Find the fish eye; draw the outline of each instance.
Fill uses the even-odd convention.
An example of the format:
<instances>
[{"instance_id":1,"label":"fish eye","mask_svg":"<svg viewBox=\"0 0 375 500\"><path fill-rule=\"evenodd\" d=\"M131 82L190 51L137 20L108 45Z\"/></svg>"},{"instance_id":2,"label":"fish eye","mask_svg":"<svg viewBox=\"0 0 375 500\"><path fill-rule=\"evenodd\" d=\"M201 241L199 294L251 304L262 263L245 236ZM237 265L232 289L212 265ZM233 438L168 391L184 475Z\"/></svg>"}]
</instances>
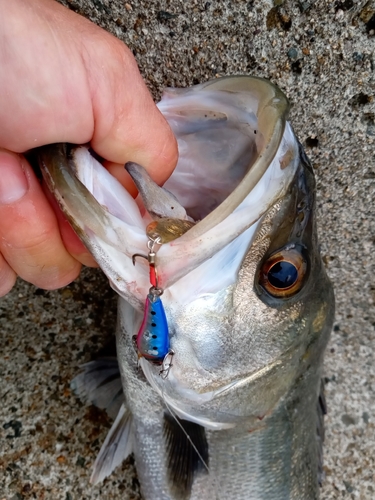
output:
<instances>
[{"instance_id":1,"label":"fish eye","mask_svg":"<svg viewBox=\"0 0 375 500\"><path fill-rule=\"evenodd\" d=\"M302 287L306 273L307 267L307 263L301 252L297 248L278 250L270 256L263 264L260 270L259 279L260 285L272 296L278 298L288 298L296 294Z\"/></svg>"}]
</instances>

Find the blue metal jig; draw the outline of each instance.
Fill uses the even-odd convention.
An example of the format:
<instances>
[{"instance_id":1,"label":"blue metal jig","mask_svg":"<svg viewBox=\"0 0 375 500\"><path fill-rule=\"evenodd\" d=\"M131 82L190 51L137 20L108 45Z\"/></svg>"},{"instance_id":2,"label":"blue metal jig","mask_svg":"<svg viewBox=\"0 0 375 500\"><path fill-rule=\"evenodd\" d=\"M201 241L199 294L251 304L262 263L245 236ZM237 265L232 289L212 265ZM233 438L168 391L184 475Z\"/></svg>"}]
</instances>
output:
<instances>
[{"instance_id":1,"label":"blue metal jig","mask_svg":"<svg viewBox=\"0 0 375 500\"><path fill-rule=\"evenodd\" d=\"M164 359L169 352L170 347L168 325L163 305L160 296L163 291L155 287L151 287L148 295L146 299L144 315L143 320L136 339L136 343L140 355L150 361L158 364L162 364Z\"/></svg>"},{"instance_id":2,"label":"blue metal jig","mask_svg":"<svg viewBox=\"0 0 375 500\"><path fill-rule=\"evenodd\" d=\"M163 366L161 373L166 378L172 365L171 361L165 362L166 359L172 358L174 353L170 349L169 333L167 321L163 305L160 297L163 293L163 289L158 287L158 278L156 266L156 257L155 246L161 244L161 240L158 236L156 239L150 238L148 242L148 248L149 252L147 256L140 254L133 254L132 259L134 264L137 257L145 258L148 261L150 270L150 279L151 287L146 299L145 306L144 315L141 326L135 340L139 356L145 358L149 361Z\"/></svg>"}]
</instances>

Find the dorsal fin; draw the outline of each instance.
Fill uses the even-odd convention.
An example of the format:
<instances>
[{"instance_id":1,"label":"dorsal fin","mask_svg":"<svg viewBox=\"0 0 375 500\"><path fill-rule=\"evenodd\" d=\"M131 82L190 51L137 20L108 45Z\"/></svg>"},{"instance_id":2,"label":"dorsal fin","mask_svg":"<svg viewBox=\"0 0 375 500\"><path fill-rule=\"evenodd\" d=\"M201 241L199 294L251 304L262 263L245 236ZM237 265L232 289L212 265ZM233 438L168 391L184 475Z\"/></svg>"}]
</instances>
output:
<instances>
[{"instance_id":1,"label":"dorsal fin","mask_svg":"<svg viewBox=\"0 0 375 500\"><path fill-rule=\"evenodd\" d=\"M177 417L172 417L169 413L165 413L164 418L164 434L166 445L168 475L171 488L176 497L182 500L186 498L189 498L194 478L196 474L207 470L208 462L208 445L204 427L192 422L181 419Z\"/></svg>"}]
</instances>

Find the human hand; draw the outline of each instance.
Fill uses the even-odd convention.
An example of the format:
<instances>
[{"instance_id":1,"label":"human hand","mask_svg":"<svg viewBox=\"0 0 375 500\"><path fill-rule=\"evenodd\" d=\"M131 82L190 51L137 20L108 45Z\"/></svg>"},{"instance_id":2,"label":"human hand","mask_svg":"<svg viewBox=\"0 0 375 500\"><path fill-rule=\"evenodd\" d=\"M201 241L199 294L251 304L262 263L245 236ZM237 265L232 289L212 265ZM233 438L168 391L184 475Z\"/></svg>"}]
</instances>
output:
<instances>
[{"instance_id":1,"label":"human hand","mask_svg":"<svg viewBox=\"0 0 375 500\"><path fill-rule=\"evenodd\" d=\"M5 295L14 285L17 275L41 288L53 289L66 285L78 276L82 264L93 266L95 262L66 221L49 193L41 186L28 162L22 154L32 148L55 142L90 143L92 148L105 160L105 166L131 191L132 185L123 166L129 160L143 165L157 182L161 183L169 177L177 161L177 146L170 128L156 107L139 73L137 65L129 49L120 41L84 18L73 13L52 0L0 0L1 17L0 24L0 296Z\"/></svg>"}]
</instances>

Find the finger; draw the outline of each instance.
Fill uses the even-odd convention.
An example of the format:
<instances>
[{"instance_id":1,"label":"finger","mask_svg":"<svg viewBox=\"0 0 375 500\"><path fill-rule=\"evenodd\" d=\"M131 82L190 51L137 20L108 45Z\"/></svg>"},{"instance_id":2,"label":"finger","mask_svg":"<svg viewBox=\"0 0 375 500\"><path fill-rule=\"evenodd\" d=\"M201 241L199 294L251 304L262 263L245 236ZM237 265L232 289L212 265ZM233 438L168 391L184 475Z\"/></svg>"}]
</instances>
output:
<instances>
[{"instance_id":1,"label":"finger","mask_svg":"<svg viewBox=\"0 0 375 500\"><path fill-rule=\"evenodd\" d=\"M11 290L14 285L16 281L16 274L7 263L0 253L0 297L5 295Z\"/></svg>"},{"instance_id":2,"label":"finger","mask_svg":"<svg viewBox=\"0 0 375 500\"><path fill-rule=\"evenodd\" d=\"M167 179L175 167L177 159L177 148L175 139L166 121L157 108L140 74L132 53L121 41L92 23L55 2L47 0L14 0L10 2L1 1L2 13L6 20L2 37L6 51L0 51L0 88L0 146L13 151L22 152L34 147L55 142L92 143L93 148L99 155L113 163L124 164L128 161L134 161L144 166L156 182L161 183Z\"/></svg>"},{"instance_id":3,"label":"finger","mask_svg":"<svg viewBox=\"0 0 375 500\"><path fill-rule=\"evenodd\" d=\"M87 24L90 28L92 23L62 7L56 2L48 0L12 0L11 2L0 0L2 16L2 46L5 50L0 50L0 89L0 147L13 151L22 152L41 145L56 142L70 142L85 143L90 141L94 128L90 91L87 84L86 68L83 63L79 48L83 30L90 35Z\"/></svg>"},{"instance_id":4,"label":"finger","mask_svg":"<svg viewBox=\"0 0 375 500\"><path fill-rule=\"evenodd\" d=\"M94 150L104 158L113 164L123 165L130 160L143 165L155 181L161 184L170 176L176 165L178 156L176 140L167 122L156 106L140 74L134 58L128 48L121 42L111 36L111 51L108 55L108 45L96 47L95 58L91 58L90 62L87 66L92 97L95 128L91 143ZM106 70L98 66L98 62L106 59ZM124 178L121 171L120 180Z\"/></svg>"},{"instance_id":5,"label":"finger","mask_svg":"<svg viewBox=\"0 0 375 500\"><path fill-rule=\"evenodd\" d=\"M45 184L43 182L43 190L55 214L59 226L61 238L66 249L72 256L82 264L89 267L98 267L98 265L90 253L76 234L61 210L57 202Z\"/></svg>"},{"instance_id":6,"label":"finger","mask_svg":"<svg viewBox=\"0 0 375 500\"><path fill-rule=\"evenodd\" d=\"M58 223L53 211L50 206L34 173L25 158L0 149L0 250L9 265L19 276L41 288L54 289L68 284L78 276L81 265L66 250L61 239Z\"/></svg>"}]
</instances>

